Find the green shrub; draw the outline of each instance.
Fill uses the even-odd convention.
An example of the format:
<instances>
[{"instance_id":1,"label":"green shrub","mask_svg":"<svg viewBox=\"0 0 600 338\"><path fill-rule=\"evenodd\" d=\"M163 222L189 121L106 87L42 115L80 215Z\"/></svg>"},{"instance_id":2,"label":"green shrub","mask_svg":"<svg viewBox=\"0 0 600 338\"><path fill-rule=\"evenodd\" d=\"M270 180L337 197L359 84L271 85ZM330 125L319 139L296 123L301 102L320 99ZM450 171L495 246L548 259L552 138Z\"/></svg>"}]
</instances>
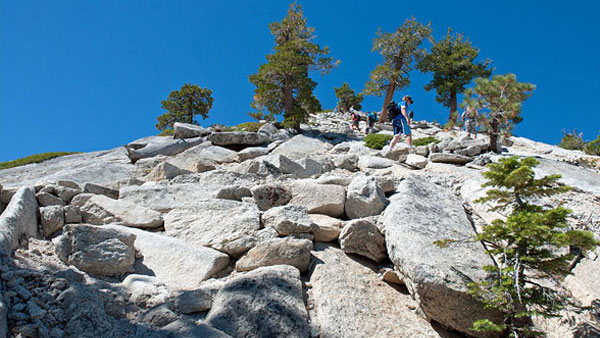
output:
<instances>
[{"instance_id":1,"label":"green shrub","mask_svg":"<svg viewBox=\"0 0 600 338\"><path fill-rule=\"evenodd\" d=\"M365 137L364 141L366 146L373 149L381 149L385 146L386 142L390 141L393 137L393 136L385 134L370 134Z\"/></svg>"},{"instance_id":2,"label":"green shrub","mask_svg":"<svg viewBox=\"0 0 600 338\"><path fill-rule=\"evenodd\" d=\"M6 169L20 166L33 163L38 163L58 157L68 155L74 154L78 154L80 152L49 152L45 153L42 153L29 156L15 160L6 162L0 162L0 169Z\"/></svg>"},{"instance_id":3,"label":"green shrub","mask_svg":"<svg viewBox=\"0 0 600 338\"><path fill-rule=\"evenodd\" d=\"M174 134L174 129L165 129L159 133L158 136L173 136Z\"/></svg>"},{"instance_id":4,"label":"green shrub","mask_svg":"<svg viewBox=\"0 0 600 338\"><path fill-rule=\"evenodd\" d=\"M245 122L247 123L242 123L236 126L232 127L232 129L236 131L240 131L257 132L264 124L265 123L253 122Z\"/></svg>"},{"instance_id":5,"label":"green shrub","mask_svg":"<svg viewBox=\"0 0 600 338\"><path fill-rule=\"evenodd\" d=\"M586 144L585 145L583 149L586 154L591 155L600 156L600 134L596 139Z\"/></svg>"},{"instance_id":6,"label":"green shrub","mask_svg":"<svg viewBox=\"0 0 600 338\"><path fill-rule=\"evenodd\" d=\"M416 146L420 146L427 145L431 143L437 144L438 143L442 141L432 136L427 136L429 137L419 138L418 138L413 141L413 144L416 148Z\"/></svg>"},{"instance_id":7,"label":"green shrub","mask_svg":"<svg viewBox=\"0 0 600 338\"><path fill-rule=\"evenodd\" d=\"M582 133L578 134L574 129L572 133L567 132L563 130L563 136L560 143L558 145L559 147L570 150L583 150L585 143L582 138Z\"/></svg>"}]
</instances>

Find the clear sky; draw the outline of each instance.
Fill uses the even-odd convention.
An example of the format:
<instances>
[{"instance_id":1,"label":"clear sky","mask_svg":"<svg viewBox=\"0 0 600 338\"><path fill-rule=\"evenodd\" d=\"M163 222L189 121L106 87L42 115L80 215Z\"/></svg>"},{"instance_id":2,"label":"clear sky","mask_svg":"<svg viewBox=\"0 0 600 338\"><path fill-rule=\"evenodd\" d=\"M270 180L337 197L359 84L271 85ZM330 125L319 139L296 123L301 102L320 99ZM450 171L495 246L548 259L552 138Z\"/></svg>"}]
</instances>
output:
<instances>
[{"instance_id":1,"label":"clear sky","mask_svg":"<svg viewBox=\"0 0 600 338\"><path fill-rule=\"evenodd\" d=\"M264 62L274 43L267 24L285 17L289 1L173 0L156 1L110 0L97 1L65 0L1 0L0 5L0 161L7 161L37 153L53 151L94 151L117 147L138 138L156 134L156 117L161 114L160 101L187 82L212 89L215 101L209 119L200 122L206 126L216 123L235 124L252 120L248 115L254 87L247 79ZM300 0L309 25L315 28L316 42L330 47L332 56L341 61L341 65L327 76L312 75L319 84L315 92L324 108L334 108L336 101L333 88L347 82L356 90L362 90L370 72L380 60L379 54L371 52L372 41L378 28L390 33L412 15L422 22L431 22L436 40L444 35L448 27L465 34L481 52L479 57L492 59L496 74L515 73L519 81L534 83L538 87L522 109L524 121L515 128L515 134L548 143L559 143L563 129L576 129L584 133L584 139L593 140L600 132L600 1L368 1L350 0L334 1ZM435 101L435 93L422 89L431 77L414 71L410 88L396 94L396 100L406 93L413 95L415 118L445 122L449 111ZM383 98L369 97L363 103L363 110L380 110Z\"/></svg>"}]
</instances>

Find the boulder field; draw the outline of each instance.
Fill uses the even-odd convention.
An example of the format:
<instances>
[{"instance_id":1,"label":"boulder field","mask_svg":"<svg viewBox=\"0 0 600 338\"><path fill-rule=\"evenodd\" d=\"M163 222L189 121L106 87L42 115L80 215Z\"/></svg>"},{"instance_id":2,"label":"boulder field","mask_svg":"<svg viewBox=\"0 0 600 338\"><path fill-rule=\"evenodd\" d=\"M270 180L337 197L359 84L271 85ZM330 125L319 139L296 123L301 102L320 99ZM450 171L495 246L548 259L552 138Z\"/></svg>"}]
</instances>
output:
<instances>
[{"instance_id":1,"label":"boulder field","mask_svg":"<svg viewBox=\"0 0 600 338\"><path fill-rule=\"evenodd\" d=\"M460 130L443 131L438 124L425 121L413 122L413 139L432 136L439 141L411 148L401 142L393 149L376 150L364 146L364 134L350 130L349 116L331 113L313 114L300 131L281 129L267 122L256 132L221 131L176 122L174 136L148 136L111 150L64 156L40 163L0 171L0 337L157 337L303 337L307 338L418 337L495 337L470 330L472 321L484 318L498 320L502 314L486 308L468 293L468 283L487 278L481 267L491 262L477 241L440 249L433 242L450 238L468 238L495 219L505 217L474 201L485 194L483 173L486 164L508 156L534 156L540 160L537 175L562 174L561 182L575 188L563 195L540 199L541 205L563 205L572 210L568 220L572 228L590 230L600 239L600 171L589 165L595 157L518 137L504 139L501 153L489 152L487 135L471 140ZM581 258L565 281L573 302L589 307L584 312L564 312L562 318L535 319L535 325L549 337L600 337L600 260L598 251ZM389 124L379 124L374 132L391 135Z\"/></svg>"}]
</instances>

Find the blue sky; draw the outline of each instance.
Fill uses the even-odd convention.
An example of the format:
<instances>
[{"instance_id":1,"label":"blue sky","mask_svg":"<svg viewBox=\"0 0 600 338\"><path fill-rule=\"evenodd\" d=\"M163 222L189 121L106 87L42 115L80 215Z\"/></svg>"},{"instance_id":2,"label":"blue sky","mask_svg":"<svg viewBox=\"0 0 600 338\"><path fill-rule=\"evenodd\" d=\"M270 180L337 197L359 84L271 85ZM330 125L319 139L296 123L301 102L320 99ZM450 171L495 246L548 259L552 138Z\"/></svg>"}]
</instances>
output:
<instances>
[{"instance_id":1,"label":"blue sky","mask_svg":"<svg viewBox=\"0 0 600 338\"><path fill-rule=\"evenodd\" d=\"M200 122L206 126L216 123L235 124L252 120L248 116L254 88L247 78L262 64L274 45L267 23L283 19L290 1L192 1L184 0L158 1L108 0L102 1L58 0L54 1L2 0L0 4L0 162L42 152L57 151L90 151L114 148L141 137L156 134L156 117L161 114L160 101L187 82L212 89L215 100L208 119ZM421 22L431 22L436 40L444 35L448 27L465 34L481 51L480 57L492 59L496 74L515 73L519 81L535 83L538 87L522 109L524 121L515 128L515 134L550 143L559 143L563 129L576 129L584 133L584 139L594 139L600 131L600 62L600 1L360 1L356 0L330 1L300 1L310 26L315 27L316 42L330 47L332 56L341 61L341 65L327 76L312 75L319 84L315 92L325 109L335 107L334 88L347 81L356 90L362 90L370 72L380 60L379 54L371 52L372 41L379 26L390 33L412 14ZM431 76L414 71L410 88L396 94L396 99L407 92L413 96L416 119L445 121L449 111L435 101L435 93L422 89ZM380 110L382 98L370 97L363 102L363 110Z\"/></svg>"}]
</instances>

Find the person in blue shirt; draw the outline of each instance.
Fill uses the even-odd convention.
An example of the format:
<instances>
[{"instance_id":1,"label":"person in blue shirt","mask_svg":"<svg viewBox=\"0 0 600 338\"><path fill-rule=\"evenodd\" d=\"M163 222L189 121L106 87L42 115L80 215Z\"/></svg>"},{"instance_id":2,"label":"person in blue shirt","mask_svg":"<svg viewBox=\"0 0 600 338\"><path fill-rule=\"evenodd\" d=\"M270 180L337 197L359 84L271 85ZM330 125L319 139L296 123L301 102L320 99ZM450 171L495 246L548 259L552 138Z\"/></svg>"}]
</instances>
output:
<instances>
[{"instance_id":1,"label":"person in blue shirt","mask_svg":"<svg viewBox=\"0 0 600 338\"><path fill-rule=\"evenodd\" d=\"M393 118L392 123L394 136L391 142L390 147L390 151L400 139L402 133L406 136L406 140L409 146L412 146L412 137L410 127L411 120L408 113L408 108L410 104L413 104L413 100L409 95L405 95L402 100L398 105L400 109L400 114L399 114Z\"/></svg>"}]
</instances>

